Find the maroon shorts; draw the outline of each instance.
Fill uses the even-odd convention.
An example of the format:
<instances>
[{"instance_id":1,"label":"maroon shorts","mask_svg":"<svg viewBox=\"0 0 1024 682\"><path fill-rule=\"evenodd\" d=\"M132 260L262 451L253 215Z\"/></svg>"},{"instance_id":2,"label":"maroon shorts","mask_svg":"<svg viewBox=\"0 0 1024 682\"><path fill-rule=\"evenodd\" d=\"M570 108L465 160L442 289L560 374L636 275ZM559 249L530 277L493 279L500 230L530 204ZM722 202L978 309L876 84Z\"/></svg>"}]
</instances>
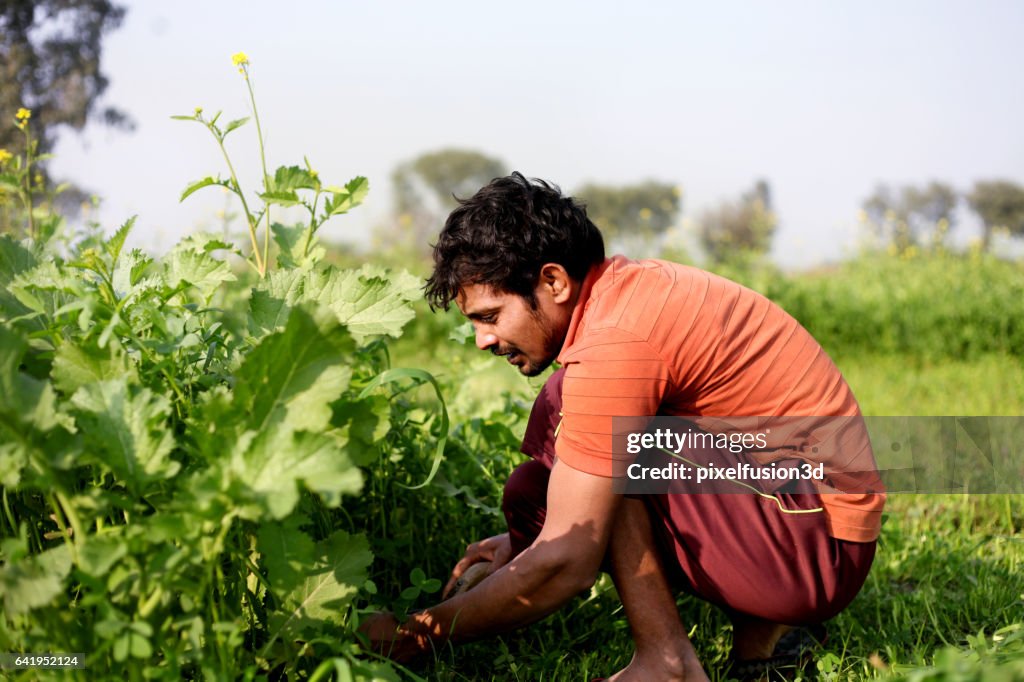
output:
<instances>
[{"instance_id":1,"label":"maroon shorts","mask_svg":"<svg viewBox=\"0 0 1024 682\"><path fill-rule=\"evenodd\" d=\"M820 498L815 492L798 489L768 497L754 494L674 494L640 496L648 508L656 545L672 584L730 611L758 617L772 622L796 625L818 623L831 618L848 605L864 583L875 553L875 542L857 543L829 537L821 510ZM554 458L555 431L560 418L562 370L553 374L536 399L523 442L523 452L534 458L515 469L505 486L503 506L515 555L532 543L544 524L548 478Z\"/></svg>"}]
</instances>

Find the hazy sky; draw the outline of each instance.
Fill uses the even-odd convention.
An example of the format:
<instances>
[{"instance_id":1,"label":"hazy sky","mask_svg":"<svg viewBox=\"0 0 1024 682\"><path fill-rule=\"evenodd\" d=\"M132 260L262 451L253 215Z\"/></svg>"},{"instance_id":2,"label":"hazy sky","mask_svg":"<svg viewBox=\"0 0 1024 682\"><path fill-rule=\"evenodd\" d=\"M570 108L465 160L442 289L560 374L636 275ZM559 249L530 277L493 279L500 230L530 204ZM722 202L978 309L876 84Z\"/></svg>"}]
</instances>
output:
<instances>
[{"instance_id":1,"label":"hazy sky","mask_svg":"<svg viewBox=\"0 0 1024 682\"><path fill-rule=\"evenodd\" d=\"M856 242L856 209L877 183L922 183L934 177L966 190L978 178L1024 179L1024 40L1024 3L1018 2L565 2L403 2L243 3L180 1L172 3L130 2L123 26L106 37L103 60L111 81L106 100L130 113L138 125L133 134L92 126L84 137L64 134L53 170L97 192L105 200L100 218L109 229L138 213L136 244L162 249L198 227L212 228L225 200L219 189L205 189L180 205L176 199L189 181L225 169L212 139L200 125L168 119L199 106L233 119L249 114L247 93L229 57L239 50L249 54L271 165L299 163L305 153L326 181L339 184L358 174L370 177L368 204L327 224L327 237L361 240L373 224L389 220L391 170L399 162L448 145L476 149L504 160L510 169L552 180L570 191L584 182L625 183L651 178L682 185L685 217L748 189L759 176L770 180L781 225L773 255L783 265L806 266L841 257ZM252 125L231 134L229 145L249 189L259 168ZM960 238L974 236L965 212Z\"/></svg>"}]
</instances>

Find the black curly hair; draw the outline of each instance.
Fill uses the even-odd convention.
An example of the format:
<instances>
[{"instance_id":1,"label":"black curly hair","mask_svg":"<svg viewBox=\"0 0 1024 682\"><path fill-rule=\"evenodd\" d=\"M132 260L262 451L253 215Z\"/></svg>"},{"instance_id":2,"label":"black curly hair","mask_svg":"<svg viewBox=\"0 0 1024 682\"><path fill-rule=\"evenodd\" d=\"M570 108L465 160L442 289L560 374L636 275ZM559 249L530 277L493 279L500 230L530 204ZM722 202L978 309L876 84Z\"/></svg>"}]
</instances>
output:
<instances>
[{"instance_id":1,"label":"black curly hair","mask_svg":"<svg viewBox=\"0 0 1024 682\"><path fill-rule=\"evenodd\" d=\"M574 280L583 281L590 267L604 260L604 242L600 231L587 216L584 205L563 195L557 186L538 179L529 179L514 171L510 176L497 178L479 190L468 200L459 200L459 206L450 214L433 250L434 270L425 287L425 295L432 308L448 309L462 287L471 284L487 284L499 291L520 295L534 308L536 304L534 293L541 267L548 262L562 265Z\"/></svg>"}]
</instances>

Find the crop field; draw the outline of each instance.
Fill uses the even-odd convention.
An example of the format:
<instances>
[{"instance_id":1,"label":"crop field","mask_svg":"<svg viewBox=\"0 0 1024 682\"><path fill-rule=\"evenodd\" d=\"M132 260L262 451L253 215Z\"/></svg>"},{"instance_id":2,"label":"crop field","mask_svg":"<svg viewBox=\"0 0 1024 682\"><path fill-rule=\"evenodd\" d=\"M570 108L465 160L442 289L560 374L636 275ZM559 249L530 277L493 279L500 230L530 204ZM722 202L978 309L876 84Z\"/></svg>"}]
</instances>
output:
<instances>
[{"instance_id":1,"label":"crop field","mask_svg":"<svg viewBox=\"0 0 1024 682\"><path fill-rule=\"evenodd\" d=\"M321 224L358 206L369 191L365 177L332 186L307 164L264 169L258 204L245 205L242 237L191 235L159 257L127 246L133 220L111 232L99 226L73 232L29 191L24 229L0 237L0 652L79 652L79 667L60 671L6 670L11 679L158 680L588 680L620 669L632 655L628 626L608 576L556 614L515 634L436 651L429 659L404 668L362 649L355 632L362 616L380 610L403 613L431 604L468 542L502 531L501 490L508 473L524 459L518 447L539 379L525 380L503 363L463 342L464 324L455 313L430 312L421 299L422 278L371 254L345 269L317 235ZM867 415L1024 415L1024 265L976 252L961 254L938 250L906 259L868 253L829 272L799 275L750 270L728 273L776 300L814 333L844 373ZM829 641L797 679L1023 680L1024 672L1024 496L1020 495L891 495L872 574L852 606L829 624ZM730 625L716 608L681 595L679 609L712 680L729 680ZM182 119L202 125L219 145L246 120L225 123L198 110ZM212 185L245 196L233 171L189 184L182 198ZM17 194L34 160L25 157L5 166L4 185ZM308 212L301 223L284 227L270 217L285 208Z\"/></svg>"}]
</instances>

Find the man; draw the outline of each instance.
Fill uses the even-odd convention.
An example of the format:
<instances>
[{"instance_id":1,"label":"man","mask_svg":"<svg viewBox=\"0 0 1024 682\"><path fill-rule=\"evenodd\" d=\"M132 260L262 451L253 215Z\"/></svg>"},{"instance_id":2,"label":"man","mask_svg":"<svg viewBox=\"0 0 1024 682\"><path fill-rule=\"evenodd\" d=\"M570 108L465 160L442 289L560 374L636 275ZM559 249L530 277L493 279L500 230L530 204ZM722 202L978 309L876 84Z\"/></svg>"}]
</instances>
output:
<instances>
[{"instance_id":1,"label":"man","mask_svg":"<svg viewBox=\"0 0 1024 682\"><path fill-rule=\"evenodd\" d=\"M602 236L581 206L549 184L514 175L492 181L451 213L434 249L435 270L425 289L431 305L446 308L453 301L474 325L478 347L504 357L524 375L535 376L557 360L563 368L547 383L533 409L523 450L536 458L516 469L506 486L503 505L510 532L472 544L453 571L451 586L471 564L489 560L494 571L476 587L400 622L387 615L376 616L362 628L379 649L401 660L429 651L440 642L468 640L510 630L541 619L593 584L602 567L612 574L634 637L635 657L610 680L707 680L674 604L678 588L722 606L733 620L735 668L757 675L794 645L794 625L817 625L845 607L861 587L873 558L884 495L873 474L863 486L846 485L839 495L827 484L875 467L867 442L843 437L843 449L858 455L852 459L804 437L805 449L789 447L741 455L762 466L794 457L823 466L828 481L800 481L745 495L686 494L625 496L615 484L614 417L648 420L657 415L712 417L761 416L860 418L857 403L832 361L797 322L761 295L699 269L663 262L605 258Z\"/></svg>"}]
</instances>

